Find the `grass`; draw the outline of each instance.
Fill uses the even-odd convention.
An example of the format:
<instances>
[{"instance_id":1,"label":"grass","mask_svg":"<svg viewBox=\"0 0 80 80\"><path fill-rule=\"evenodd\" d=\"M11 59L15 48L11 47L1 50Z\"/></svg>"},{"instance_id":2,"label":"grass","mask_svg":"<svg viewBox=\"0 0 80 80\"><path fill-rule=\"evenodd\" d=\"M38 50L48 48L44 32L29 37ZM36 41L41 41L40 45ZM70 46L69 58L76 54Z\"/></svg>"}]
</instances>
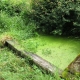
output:
<instances>
[{"instance_id":1,"label":"grass","mask_svg":"<svg viewBox=\"0 0 80 80\"><path fill-rule=\"evenodd\" d=\"M9 49L3 48L5 49L1 49L0 52L0 73L4 79L5 80L22 80L26 78L26 75L23 74L27 74L28 70L31 70L27 68L29 68L29 66L27 66L26 62L25 64L25 60L15 56L12 52L12 51L7 50Z\"/></svg>"},{"instance_id":2,"label":"grass","mask_svg":"<svg viewBox=\"0 0 80 80\"><path fill-rule=\"evenodd\" d=\"M36 66L34 64L30 66L27 60L27 59L20 58L20 57L15 55L13 52L6 48L0 48L0 78L4 79L5 80L46 80L44 79L49 80L53 80L54 78L54 80L56 79L52 76L48 74L43 73L45 74L43 74L41 70Z\"/></svg>"}]
</instances>

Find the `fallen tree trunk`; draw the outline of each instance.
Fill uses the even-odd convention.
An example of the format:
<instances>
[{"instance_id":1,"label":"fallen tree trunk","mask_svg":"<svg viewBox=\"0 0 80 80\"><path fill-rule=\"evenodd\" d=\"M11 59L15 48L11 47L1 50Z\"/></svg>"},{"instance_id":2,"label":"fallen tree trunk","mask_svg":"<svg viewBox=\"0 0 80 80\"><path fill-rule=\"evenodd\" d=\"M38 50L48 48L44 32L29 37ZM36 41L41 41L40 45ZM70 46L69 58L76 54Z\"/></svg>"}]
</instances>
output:
<instances>
[{"instance_id":1,"label":"fallen tree trunk","mask_svg":"<svg viewBox=\"0 0 80 80\"><path fill-rule=\"evenodd\" d=\"M35 64L48 72L53 73L51 74L58 73L61 77L61 75L63 71L61 70L57 67L53 65L39 56L33 53L30 53L25 51L13 40L6 40L5 43L6 46L10 48L14 51L19 55L23 57L30 58Z\"/></svg>"}]
</instances>

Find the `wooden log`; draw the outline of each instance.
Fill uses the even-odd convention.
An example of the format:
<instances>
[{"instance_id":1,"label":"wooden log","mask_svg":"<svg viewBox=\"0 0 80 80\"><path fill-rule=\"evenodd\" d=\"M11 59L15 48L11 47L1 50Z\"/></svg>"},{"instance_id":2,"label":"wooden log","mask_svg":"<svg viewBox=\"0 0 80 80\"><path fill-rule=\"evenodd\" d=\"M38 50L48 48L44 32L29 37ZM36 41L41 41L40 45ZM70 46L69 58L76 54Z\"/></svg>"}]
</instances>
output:
<instances>
[{"instance_id":1,"label":"wooden log","mask_svg":"<svg viewBox=\"0 0 80 80\"><path fill-rule=\"evenodd\" d=\"M53 74L57 72L58 72L59 76L60 74L60 77L63 71L59 69L59 68L54 65L53 65L39 56L36 54L24 51L14 40L6 40L5 43L5 45L13 50L19 55L23 57L26 57L31 59L36 65L49 72Z\"/></svg>"}]
</instances>

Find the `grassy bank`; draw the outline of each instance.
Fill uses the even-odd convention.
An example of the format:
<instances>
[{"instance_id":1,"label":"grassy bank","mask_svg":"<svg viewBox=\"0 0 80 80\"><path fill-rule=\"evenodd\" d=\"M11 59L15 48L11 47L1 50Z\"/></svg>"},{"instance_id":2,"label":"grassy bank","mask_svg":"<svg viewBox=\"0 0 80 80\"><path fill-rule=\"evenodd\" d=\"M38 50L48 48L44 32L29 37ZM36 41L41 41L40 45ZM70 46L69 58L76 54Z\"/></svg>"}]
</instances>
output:
<instances>
[{"instance_id":1,"label":"grassy bank","mask_svg":"<svg viewBox=\"0 0 80 80\"><path fill-rule=\"evenodd\" d=\"M28 61L26 59L20 58L20 57L15 55L13 52L6 48L0 48L0 80L46 80L44 79L49 80L51 80L56 79L50 75L44 74L42 72L37 66L33 65L29 65Z\"/></svg>"}]
</instances>

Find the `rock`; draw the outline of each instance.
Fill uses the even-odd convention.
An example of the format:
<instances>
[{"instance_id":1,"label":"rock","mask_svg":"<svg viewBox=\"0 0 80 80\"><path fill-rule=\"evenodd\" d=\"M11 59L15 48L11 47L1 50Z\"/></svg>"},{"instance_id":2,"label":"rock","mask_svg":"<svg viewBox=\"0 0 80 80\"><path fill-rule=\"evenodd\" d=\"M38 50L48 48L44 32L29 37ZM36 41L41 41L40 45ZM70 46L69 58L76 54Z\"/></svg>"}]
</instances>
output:
<instances>
[{"instance_id":1,"label":"rock","mask_svg":"<svg viewBox=\"0 0 80 80\"><path fill-rule=\"evenodd\" d=\"M69 72L73 73L74 74L79 74L80 76L80 56L79 54L69 66L68 64L68 68Z\"/></svg>"}]
</instances>

